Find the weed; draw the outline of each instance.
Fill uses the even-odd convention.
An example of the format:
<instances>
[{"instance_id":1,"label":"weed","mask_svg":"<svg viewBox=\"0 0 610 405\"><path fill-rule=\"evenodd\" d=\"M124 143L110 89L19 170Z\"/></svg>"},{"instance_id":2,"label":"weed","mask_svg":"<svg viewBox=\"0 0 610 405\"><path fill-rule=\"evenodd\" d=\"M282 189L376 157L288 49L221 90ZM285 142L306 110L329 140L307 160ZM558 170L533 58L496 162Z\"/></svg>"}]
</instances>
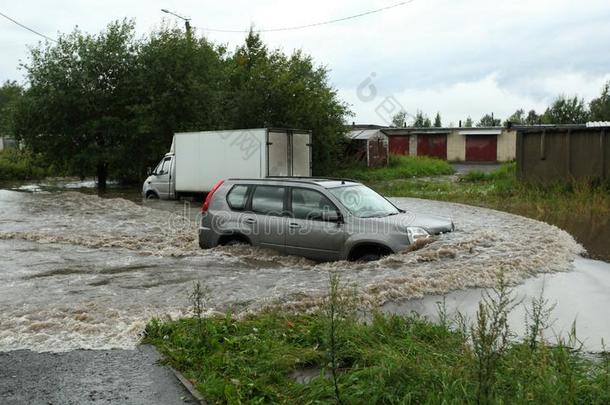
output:
<instances>
[{"instance_id":1,"label":"weed","mask_svg":"<svg viewBox=\"0 0 610 405\"><path fill-rule=\"evenodd\" d=\"M206 332L206 327L203 317L203 313L205 309L205 305L209 294L209 289L206 287L202 287L202 286L199 280L193 283L193 288L188 297L190 302L193 315L197 321L199 331L199 335L202 340L205 340L207 335Z\"/></svg>"},{"instance_id":2,"label":"weed","mask_svg":"<svg viewBox=\"0 0 610 405\"><path fill-rule=\"evenodd\" d=\"M330 363L331 372L334 389L335 398L338 404L342 404L343 403L340 392L338 380L338 370L337 357L338 345L337 330L340 320L341 304L341 300L339 288L339 276L333 273L330 273L329 280L329 294L326 305L326 308L328 320L328 355Z\"/></svg>"},{"instance_id":3,"label":"weed","mask_svg":"<svg viewBox=\"0 0 610 405\"><path fill-rule=\"evenodd\" d=\"M529 347L532 351L536 349L540 338L541 343L543 340L543 331L550 327L552 323L550 320L551 315L557 304L550 304L548 300L544 298L544 288L542 288L540 294L537 298L532 299L530 308L526 308L526 315L525 319L526 333L525 339Z\"/></svg>"},{"instance_id":4,"label":"weed","mask_svg":"<svg viewBox=\"0 0 610 405\"><path fill-rule=\"evenodd\" d=\"M508 348L511 335L508 323L508 315L517 304L514 297L503 276L501 274L497 287L490 292L485 293L477 311L475 323L471 326L470 335L477 364L476 372L478 385L477 396L477 404L488 404L493 402L493 391L498 363Z\"/></svg>"},{"instance_id":5,"label":"weed","mask_svg":"<svg viewBox=\"0 0 610 405\"><path fill-rule=\"evenodd\" d=\"M440 325L446 328L449 328L449 321L445 295L443 295L442 300L443 301L438 301L434 304L436 304L437 312L437 317L438 315Z\"/></svg>"}]
</instances>

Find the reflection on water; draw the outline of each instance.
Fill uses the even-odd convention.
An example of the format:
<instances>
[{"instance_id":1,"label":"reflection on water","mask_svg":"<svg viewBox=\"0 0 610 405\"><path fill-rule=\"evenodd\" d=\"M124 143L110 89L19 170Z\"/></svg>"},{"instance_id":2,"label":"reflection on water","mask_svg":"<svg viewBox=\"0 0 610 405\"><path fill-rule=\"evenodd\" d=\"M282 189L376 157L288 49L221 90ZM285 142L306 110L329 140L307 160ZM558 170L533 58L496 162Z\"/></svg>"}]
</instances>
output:
<instances>
[{"instance_id":1,"label":"reflection on water","mask_svg":"<svg viewBox=\"0 0 610 405\"><path fill-rule=\"evenodd\" d=\"M541 219L547 222L555 225L573 235L577 241L583 245L591 258L602 260L610 262L610 217L601 218L576 216L570 216L559 218L550 215Z\"/></svg>"},{"instance_id":2,"label":"reflection on water","mask_svg":"<svg viewBox=\"0 0 610 405\"><path fill-rule=\"evenodd\" d=\"M531 310L531 301L543 295L550 305L554 307L549 319L550 325L542 335L550 342L556 342L559 337L566 339L575 324L577 338L582 341L584 350L597 351L604 350L604 344L610 337L610 324L607 320L606 309L610 303L608 293L610 289L610 266L604 262L581 258L577 258L575 262L576 271L540 275L529 279L514 288L513 292L516 302L522 302L510 314L508 318L511 330L522 338L527 332L525 328L526 308ZM458 311L473 322L484 290L480 289L469 289L451 292L445 296L433 295L418 299L384 305L384 310L390 313L409 313L413 311L438 321L438 304L444 300L449 318L454 318Z\"/></svg>"}]
</instances>

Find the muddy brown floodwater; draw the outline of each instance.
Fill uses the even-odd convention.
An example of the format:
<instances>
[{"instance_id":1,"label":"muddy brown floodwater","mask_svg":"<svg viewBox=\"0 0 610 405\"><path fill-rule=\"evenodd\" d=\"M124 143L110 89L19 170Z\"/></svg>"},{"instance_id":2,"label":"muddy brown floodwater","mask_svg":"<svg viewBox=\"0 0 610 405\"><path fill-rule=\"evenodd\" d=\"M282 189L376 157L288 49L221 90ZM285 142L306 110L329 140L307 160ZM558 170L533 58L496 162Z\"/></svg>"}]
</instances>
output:
<instances>
[{"instance_id":1,"label":"muddy brown floodwater","mask_svg":"<svg viewBox=\"0 0 610 405\"><path fill-rule=\"evenodd\" d=\"M229 247L201 250L196 241L199 204L156 201L144 204L123 198L105 198L74 191L46 191L30 187L29 191L0 190L0 351L27 349L39 351L64 351L80 348L134 348L145 324L152 317L177 317L187 314L187 294L198 279L209 289L208 310L256 311L267 305L280 305L290 308L305 309L314 307L326 291L329 271L336 271L344 282L356 288L363 308L470 288L494 286L500 273L516 285L540 274L574 270L574 260L585 251L568 233L545 223L501 212L464 205L406 198L394 199L397 204L413 214L430 213L453 218L458 229L415 252L392 255L374 263L317 263L252 247Z\"/></svg>"}]
</instances>

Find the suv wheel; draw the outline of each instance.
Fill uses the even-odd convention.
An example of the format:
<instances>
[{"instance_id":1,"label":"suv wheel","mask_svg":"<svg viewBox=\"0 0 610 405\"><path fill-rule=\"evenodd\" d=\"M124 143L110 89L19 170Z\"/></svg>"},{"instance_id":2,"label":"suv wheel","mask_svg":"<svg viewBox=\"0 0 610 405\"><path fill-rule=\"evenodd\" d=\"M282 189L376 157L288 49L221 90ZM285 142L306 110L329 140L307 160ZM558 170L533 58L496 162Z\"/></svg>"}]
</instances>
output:
<instances>
[{"instance_id":1,"label":"suv wheel","mask_svg":"<svg viewBox=\"0 0 610 405\"><path fill-rule=\"evenodd\" d=\"M376 261L380 259L382 257L381 254L377 253L365 253L356 260L366 262L375 261Z\"/></svg>"},{"instance_id":2,"label":"suv wheel","mask_svg":"<svg viewBox=\"0 0 610 405\"><path fill-rule=\"evenodd\" d=\"M245 238L237 236L232 236L234 237L228 237L223 240L221 240L219 244L225 246L243 246L250 245L250 244Z\"/></svg>"}]
</instances>

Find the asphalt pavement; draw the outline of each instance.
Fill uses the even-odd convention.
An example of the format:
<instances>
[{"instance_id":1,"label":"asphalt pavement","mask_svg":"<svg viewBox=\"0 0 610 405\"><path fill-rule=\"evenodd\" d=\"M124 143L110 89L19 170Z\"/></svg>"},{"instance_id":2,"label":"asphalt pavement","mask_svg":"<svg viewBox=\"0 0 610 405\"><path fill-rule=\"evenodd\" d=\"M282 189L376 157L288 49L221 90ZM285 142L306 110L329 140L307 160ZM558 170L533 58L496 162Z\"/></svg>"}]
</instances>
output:
<instances>
[{"instance_id":1,"label":"asphalt pavement","mask_svg":"<svg viewBox=\"0 0 610 405\"><path fill-rule=\"evenodd\" d=\"M27 350L0 352L0 404L5 405L39 404L50 405L94 404L172 405L199 403L182 385L171 370L159 363L161 357L152 346L143 345L134 350L78 350L61 353L39 353Z\"/></svg>"}]
</instances>

